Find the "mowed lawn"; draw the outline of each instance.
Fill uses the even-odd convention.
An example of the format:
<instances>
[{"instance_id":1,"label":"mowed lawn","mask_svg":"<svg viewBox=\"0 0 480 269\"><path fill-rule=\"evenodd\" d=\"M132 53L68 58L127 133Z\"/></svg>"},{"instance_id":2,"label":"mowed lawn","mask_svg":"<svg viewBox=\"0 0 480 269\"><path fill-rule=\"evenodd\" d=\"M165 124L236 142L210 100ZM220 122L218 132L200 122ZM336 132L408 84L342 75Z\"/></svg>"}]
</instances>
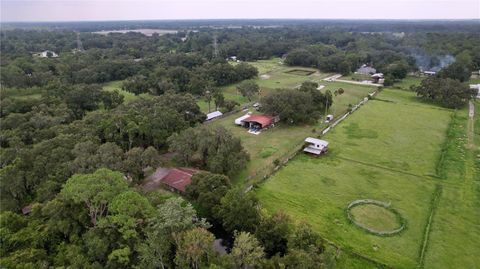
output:
<instances>
[{"instance_id":1,"label":"mowed lawn","mask_svg":"<svg viewBox=\"0 0 480 269\"><path fill-rule=\"evenodd\" d=\"M421 103L414 97L414 93L395 90L384 90L376 100L371 100L324 137L330 144L330 154L316 159L301 153L264 183L256 192L262 204L271 211L283 210L297 219L304 219L311 223L322 236L345 249L355 252L395 268L412 268L416 266L425 228L430 210L430 203L436 184L441 180L427 175L435 175L435 170L452 112L435 106ZM367 198L389 202L407 220L407 229L400 234L390 237L382 237L369 234L347 221L345 207L354 200Z\"/></svg>"}]
</instances>

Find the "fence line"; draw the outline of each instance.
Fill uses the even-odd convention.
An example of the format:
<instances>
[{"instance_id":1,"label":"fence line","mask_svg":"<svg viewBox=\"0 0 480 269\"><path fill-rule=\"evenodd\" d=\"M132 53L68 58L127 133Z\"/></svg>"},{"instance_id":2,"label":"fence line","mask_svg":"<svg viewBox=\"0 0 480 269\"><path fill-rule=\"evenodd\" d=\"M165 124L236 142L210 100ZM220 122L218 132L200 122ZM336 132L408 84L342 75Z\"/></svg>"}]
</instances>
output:
<instances>
[{"instance_id":1,"label":"fence line","mask_svg":"<svg viewBox=\"0 0 480 269\"><path fill-rule=\"evenodd\" d=\"M251 190L253 186L260 183L272 175L281 168L281 166L285 165L292 159L301 151L304 144L303 138L299 143L295 144L290 151L288 151L284 154L277 158L278 162L277 164L273 163L265 166L261 169L257 169L253 174L248 176L246 179L247 186L246 190ZM317 137L321 137L327 133L338 124L344 120L361 106L368 102L369 98L365 97L362 101L360 101L357 105L353 106L351 111L347 111L345 114L330 125L322 129ZM378 92L377 90L369 94L370 98L371 97L375 96ZM256 172L261 170L263 173Z\"/></svg>"}]
</instances>

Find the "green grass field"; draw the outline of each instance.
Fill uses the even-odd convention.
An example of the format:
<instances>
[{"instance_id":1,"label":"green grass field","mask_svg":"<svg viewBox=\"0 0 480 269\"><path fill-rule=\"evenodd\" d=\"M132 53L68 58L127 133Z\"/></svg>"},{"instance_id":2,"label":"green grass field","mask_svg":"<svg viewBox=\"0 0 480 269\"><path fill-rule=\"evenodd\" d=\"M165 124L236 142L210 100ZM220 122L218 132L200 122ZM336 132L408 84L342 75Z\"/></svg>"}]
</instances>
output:
<instances>
[{"instance_id":1,"label":"green grass field","mask_svg":"<svg viewBox=\"0 0 480 269\"><path fill-rule=\"evenodd\" d=\"M407 76L407 77L398 82L395 82L394 86L393 84L393 88L397 88L407 90L409 90L411 86L418 85L419 85L424 78L423 77Z\"/></svg>"},{"instance_id":2,"label":"green grass field","mask_svg":"<svg viewBox=\"0 0 480 269\"><path fill-rule=\"evenodd\" d=\"M444 186L433 221L430 236L425 255L425 268L477 268L480 263L480 258L478 254L480 249L480 129L480 117L476 114L475 119L469 120L467 110L458 111L452 123L449 135L450 141L448 145L443 169L445 169L445 179L449 184ZM480 105L477 101L476 108L476 113L480 112Z\"/></svg>"},{"instance_id":3,"label":"green grass field","mask_svg":"<svg viewBox=\"0 0 480 269\"><path fill-rule=\"evenodd\" d=\"M431 201L437 184L443 185L443 189L427 242L425 268L472 268L473 262L480 262L479 258L473 255L478 246L477 234L471 237L468 231L478 231L478 215L473 214L473 208L460 200L457 206L452 201L462 199L457 186L437 177L437 164L446 139L445 135L451 120L452 111L444 109L418 101L412 92L393 90L384 90L378 97L365 105L324 137L330 142L330 153L326 156L315 158L302 154L296 157L264 183L256 192L262 203L270 211L283 210L297 219L304 219L311 223L323 237L346 250L361 254L386 265L397 268L412 268L417 266L425 237L425 229L431 210ZM366 198L375 199L391 203L407 222L407 228L398 235L387 237L382 237L369 234L347 221L345 208L351 201ZM454 171L457 165L448 159L444 162L454 167L446 167L450 171ZM471 197L467 201L474 201L472 187L464 189ZM450 258L446 250L459 254L454 258ZM357 267L350 264L341 267L346 268ZM458 221L454 220L456 211ZM451 236L446 231L453 231ZM460 242L467 242L462 246Z\"/></svg>"},{"instance_id":4,"label":"green grass field","mask_svg":"<svg viewBox=\"0 0 480 269\"><path fill-rule=\"evenodd\" d=\"M126 91L122 89L122 85L123 81L119 80L117 81L112 81L104 84L103 89L103 90L108 91L118 91L119 93L120 94L124 96L124 100L125 102L129 102L137 99L142 96L148 97L149 95L150 94L146 94L136 95L130 92Z\"/></svg>"},{"instance_id":5,"label":"green grass field","mask_svg":"<svg viewBox=\"0 0 480 269\"><path fill-rule=\"evenodd\" d=\"M351 75L343 76L340 79L356 81L371 80L371 76L370 75L356 74L349 74Z\"/></svg>"},{"instance_id":6,"label":"green grass field","mask_svg":"<svg viewBox=\"0 0 480 269\"><path fill-rule=\"evenodd\" d=\"M233 178L235 182L244 182L245 179L267 174L269 169L273 168L273 162L277 159L281 160L298 149L307 136L316 136L326 124L318 123L313 125L297 126L291 126L284 124L279 124L274 128L263 132L259 135L248 134L247 130L234 124L235 119L245 114L247 112L239 112L237 113L212 122L211 124L221 124L234 133L237 137L241 138L244 146L250 154L251 160L246 168ZM345 92L342 95L334 96L334 101L332 106L328 112L336 116L344 114L347 110L349 104L356 104L371 92L375 91L375 87L335 82L327 82L321 81L320 83L326 87L322 91L329 89L333 91L339 88L343 88ZM285 67L281 66L273 72L271 77L278 76L282 82L278 87L288 88L292 88L311 77L320 80L318 76L312 75L303 77L284 73ZM225 89L225 94L232 96L243 97L237 93L235 87L231 86ZM263 87L261 94L262 96L276 89ZM208 105L204 102L199 102L200 108L208 110ZM242 103L249 102L245 98Z\"/></svg>"},{"instance_id":7,"label":"green grass field","mask_svg":"<svg viewBox=\"0 0 480 269\"><path fill-rule=\"evenodd\" d=\"M391 231L396 229L400 227L401 225L397 219L396 215L391 211L381 206L373 204L363 204L354 207L350 209L350 212L355 221L360 224L377 231Z\"/></svg>"}]
</instances>

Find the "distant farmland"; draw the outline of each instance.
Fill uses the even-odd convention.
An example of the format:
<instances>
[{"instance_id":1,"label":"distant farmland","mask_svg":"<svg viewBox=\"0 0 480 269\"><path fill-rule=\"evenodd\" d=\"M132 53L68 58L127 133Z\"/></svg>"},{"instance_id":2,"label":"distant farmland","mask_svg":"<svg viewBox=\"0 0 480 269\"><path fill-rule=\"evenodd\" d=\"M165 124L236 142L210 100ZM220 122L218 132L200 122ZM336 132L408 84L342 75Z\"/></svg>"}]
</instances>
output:
<instances>
[{"instance_id":1,"label":"distant farmland","mask_svg":"<svg viewBox=\"0 0 480 269\"><path fill-rule=\"evenodd\" d=\"M111 33L119 33L124 34L130 32L135 32L143 34L147 36L151 36L154 34L162 35L169 34L174 34L178 32L177 30L163 29L127 29L123 30L105 30L92 32L96 34L107 35Z\"/></svg>"}]
</instances>

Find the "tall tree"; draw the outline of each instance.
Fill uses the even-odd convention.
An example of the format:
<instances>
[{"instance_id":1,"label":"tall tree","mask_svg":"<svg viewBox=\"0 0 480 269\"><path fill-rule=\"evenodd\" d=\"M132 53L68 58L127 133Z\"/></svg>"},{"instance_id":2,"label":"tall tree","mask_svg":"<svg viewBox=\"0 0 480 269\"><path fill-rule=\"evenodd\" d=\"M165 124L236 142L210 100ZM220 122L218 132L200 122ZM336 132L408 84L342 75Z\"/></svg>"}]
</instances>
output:
<instances>
[{"instance_id":1,"label":"tall tree","mask_svg":"<svg viewBox=\"0 0 480 269\"><path fill-rule=\"evenodd\" d=\"M104 217L107 212L108 206L115 196L127 190L128 188L128 184L121 173L112 171L108 169L102 168L90 174L76 174L69 178L61 191L61 195L67 199L71 200L75 203L84 203L88 209L91 222L96 227L98 219Z\"/></svg>"},{"instance_id":2,"label":"tall tree","mask_svg":"<svg viewBox=\"0 0 480 269\"><path fill-rule=\"evenodd\" d=\"M170 150L178 153L178 157L179 161L186 165L191 165L208 170L214 173L221 173L227 175L232 175L240 170L244 167L249 158L241 143L240 139L233 136L231 132L226 129L222 126L214 126L204 125L188 129L178 134L174 134L169 138Z\"/></svg>"},{"instance_id":3,"label":"tall tree","mask_svg":"<svg viewBox=\"0 0 480 269\"><path fill-rule=\"evenodd\" d=\"M193 175L191 184L186 187L186 195L198 204L204 212L207 217L213 218L213 215L220 203L221 198L224 196L230 187L230 180L225 175L208 173L209 172L200 172Z\"/></svg>"},{"instance_id":4,"label":"tall tree","mask_svg":"<svg viewBox=\"0 0 480 269\"><path fill-rule=\"evenodd\" d=\"M472 89L468 87L468 85L462 83L456 80L450 79L443 79L435 77L431 77L423 80L419 86L413 86L412 88L422 99L436 102L446 107L451 108L459 108L465 105L469 99L471 99L477 93L476 89Z\"/></svg>"},{"instance_id":5,"label":"tall tree","mask_svg":"<svg viewBox=\"0 0 480 269\"><path fill-rule=\"evenodd\" d=\"M264 257L264 248L260 244L258 240L251 234L247 232L240 232L235 234L235 239L234 244L232 250L230 254L235 262L237 268L245 269L254 267L259 265L261 261Z\"/></svg>"},{"instance_id":6,"label":"tall tree","mask_svg":"<svg viewBox=\"0 0 480 269\"><path fill-rule=\"evenodd\" d=\"M262 216L262 218L256 232L256 235L262 243L265 248L265 252L270 256L278 255L283 256L287 251L287 246L291 231L291 221L285 213L281 212L277 212L271 216L266 215Z\"/></svg>"},{"instance_id":7,"label":"tall tree","mask_svg":"<svg viewBox=\"0 0 480 269\"><path fill-rule=\"evenodd\" d=\"M222 225L228 232L233 233L235 230L238 231L254 232L260 221L260 216L258 208L258 201L254 194L250 192L247 193L242 189L238 187L230 190L227 193L221 200L219 208L217 212L217 218L222 220Z\"/></svg>"},{"instance_id":8,"label":"tall tree","mask_svg":"<svg viewBox=\"0 0 480 269\"><path fill-rule=\"evenodd\" d=\"M266 96L261 99L262 109L265 113L272 115L279 116L281 121L291 124L298 124L314 122L318 119L320 112L319 107L314 104L311 93L309 93L296 90L286 89L279 89Z\"/></svg>"},{"instance_id":9,"label":"tall tree","mask_svg":"<svg viewBox=\"0 0 480 269\"><path fill-rule=\"evenodd\" d=\"M204 228L197 227L184 232L180 234L178 243L177 244L177 250L175 260L176 264L181 268L189 268L198 269L202 266L206 266L214 254L213 247L213 243L215 239L213 235L209 231Z\"/></svg>"},{"instance_id":10,"label":"tall tree","mask_svg":"<svg viewBox=\"0 0 480 269\"><path fill-rule=\"evenodd\" d=\"M254 96L259 93L260 89L260 87L252 80L247 80L242 82L237 86L237 90L245 97L250 101L248 102L252 101L253 96Z\"/></svg>"}]
</instances>

